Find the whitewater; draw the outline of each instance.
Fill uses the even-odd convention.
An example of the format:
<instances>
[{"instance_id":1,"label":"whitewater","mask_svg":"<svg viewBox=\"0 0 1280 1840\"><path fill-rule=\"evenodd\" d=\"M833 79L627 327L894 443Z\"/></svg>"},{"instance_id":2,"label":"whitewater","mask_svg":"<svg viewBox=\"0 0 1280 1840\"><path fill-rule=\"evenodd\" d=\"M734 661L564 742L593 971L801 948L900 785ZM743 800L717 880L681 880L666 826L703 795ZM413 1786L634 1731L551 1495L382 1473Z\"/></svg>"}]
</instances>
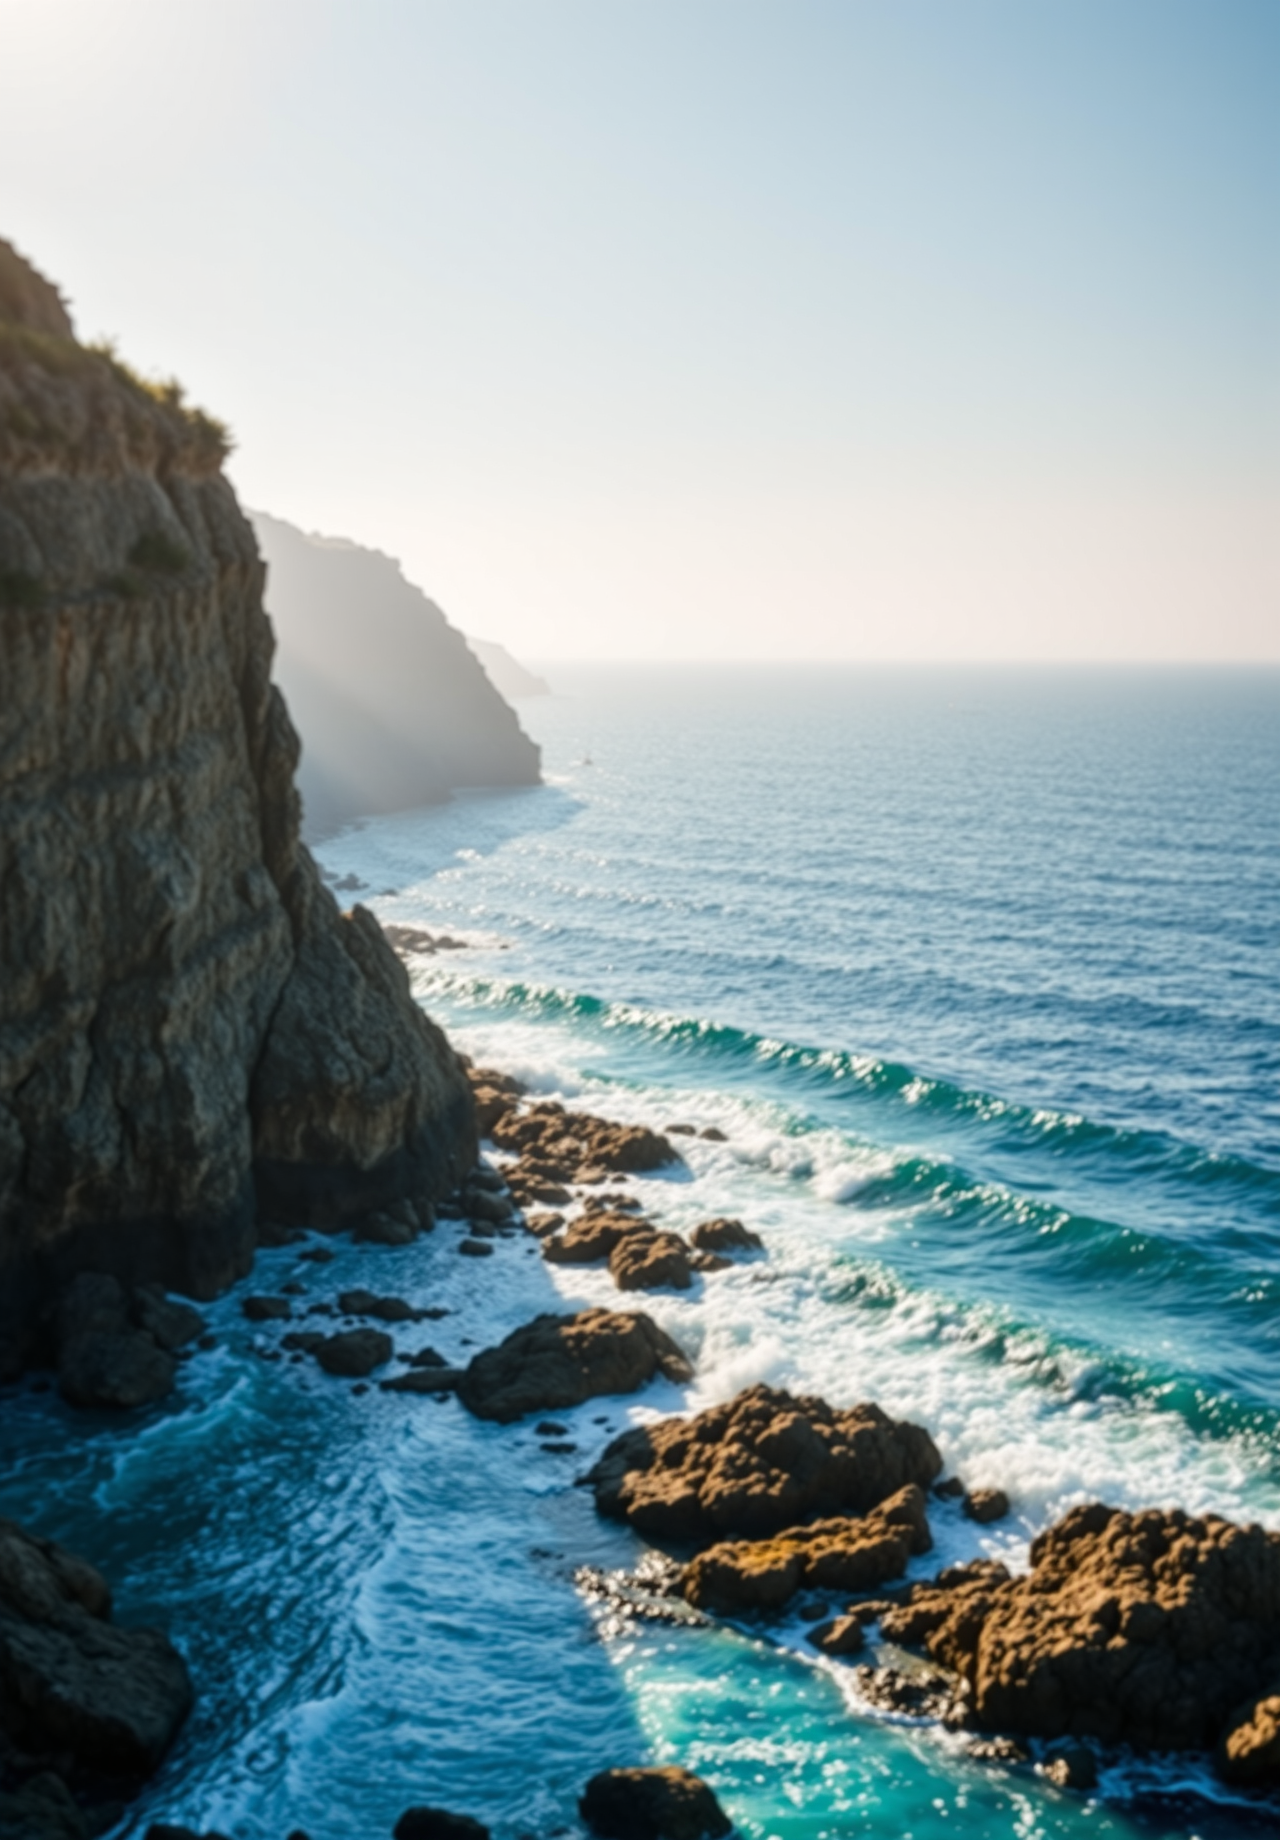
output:
<instances>
[{"instance_id":1,"label":"whitewater","mask_svg":"<svg viewBox=\"0 0 1280 1840\"><path fill-rule=\"evenodd\" d=\"M984 1552L1021 1565L1033 1533L1078 1501L1177 1505L1280 1526L1280 673L585 669L553 673L556 696L520 706L544 753L545 785L362 822L317 848L340 897L462 944L411 961L415 993L462 1049L569 1103L618 1119L719 1128L724 1142L681 1136L685 1164L634 1184L663 1226L734 1214L765 1238L769 1256L643 1303L696 1360L696 1381L556 1415L575 1451L548 1454L531 1427L477 1424L456 1403L352 1391L269 1353L238 1299L294 1281L319 1299L358 1283L448 1310L420 1338L459 1362L543 1308L618 1302L608 1273L545 1265L531 1240L500 1241L491 1260L460 1260L446 1227L409 1248L361 1248L337 1238L323 1267L294 1246L260 1254L254 1278L208 1311L217 1345L185 1366L178 1396L134 1427L73 1414L29 1381L11 1396L2 1433L6 1507L121 1578L120 1616L164 1622L191 1660L201 1699L172 1757L118 1832L164 1817L254 1840L382 1835L413 1801L475 1813L502 1839L577 1833L576 1795L596 1768L645 1760L682 1762L707 1777L750 1840L867 1836L1241 1836L1275 1831L1280 1810L1226 1792L1197 1761L1110 1755L1089 1797L965 1757L962 1739L861 1705L850 1670L807 1651L797 1631L612 1627L573 1584L578 1565L633 1563L633 1536L600 1522L575 1478L626 1423L708 1404L760 1379L927 1424L952 1472L1010 1493L1010 1519L980 1530L946 1502L929 1507L937 1548L912 1573Z\"/></svg>"}]
</instances>

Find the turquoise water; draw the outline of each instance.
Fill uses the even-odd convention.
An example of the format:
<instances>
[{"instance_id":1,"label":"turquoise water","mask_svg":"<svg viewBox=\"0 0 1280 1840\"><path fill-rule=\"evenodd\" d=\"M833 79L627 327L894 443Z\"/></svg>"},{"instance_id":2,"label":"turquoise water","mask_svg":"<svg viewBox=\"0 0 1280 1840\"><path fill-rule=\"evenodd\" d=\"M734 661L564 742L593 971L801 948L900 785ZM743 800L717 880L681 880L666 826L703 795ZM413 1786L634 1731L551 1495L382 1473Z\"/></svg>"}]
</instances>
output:
<instances>
[{"instance_id":1,"label":"turquoise water","mask_svg":"<svg viewBox=\"0 0 1280 1840\"><path fill-rule=\"evenodd\" d=\"M573 1587L574 1566L633 1558L631 1535L600 1525L573 1479L612 1431L640 1415L702 1405L762 1378L922 1419L967 1479L1006 1486L1016 1506L1009 1523L979 1531L944 1504L933 1515L938 1561L988 1551L1019 1561L1033 1532L1078 1499L1176 1503L1280 1523L1280 675L559 671L556 697L521 707L545 754L548 785L369 823L325 844L320 857L382 915L465 937L468 949L419 962L416 989L464 1046L553 1092L617 1117L720 1125L728 1143L690 1142L688 1168L643 1183L650 1205L675 1225L733 1211L764 1233L771 1256L651 1305L699 1363L695 1385L561 1414L579 1453L548 1457L529 1428L478 1426L450 1404L352 1393L302 1367L261 1360L272 1334L244 1323L233 1295L211 1311L220 1345L184 1368L182 1397L132 1429L82 1418L28 1387L4 1415L5 1509L80 1547L126 1583L121 1614L164 1618L191 1657L202 1691L196 1716L126 1833L163 1813L256 1840L384 1835L405 1805L430 1800L482 1815L504 1839L576 1830L575 1794L596 1767L648 1758L683 1761L707 1776L751 1840L860 1836L1239 1836L1275 1830L1278 1810L1230 1800L1197 1764L1107 1756L1099 1794L1086 1800L966 1759L957 1740L861 1706L848 1671L759 1632L604 1627ZM549 1268L519 1240L482 1264L458 1259L447 1229L406 1250L340 1248L326 1268L284 1251L261 1255L254 1289L300 1277L317 1298L359 1281L447 1306L453 1314L398 1340L460 1358L541 1308L616 1299L606 1274Z\"/></svg>"}]
</instances>

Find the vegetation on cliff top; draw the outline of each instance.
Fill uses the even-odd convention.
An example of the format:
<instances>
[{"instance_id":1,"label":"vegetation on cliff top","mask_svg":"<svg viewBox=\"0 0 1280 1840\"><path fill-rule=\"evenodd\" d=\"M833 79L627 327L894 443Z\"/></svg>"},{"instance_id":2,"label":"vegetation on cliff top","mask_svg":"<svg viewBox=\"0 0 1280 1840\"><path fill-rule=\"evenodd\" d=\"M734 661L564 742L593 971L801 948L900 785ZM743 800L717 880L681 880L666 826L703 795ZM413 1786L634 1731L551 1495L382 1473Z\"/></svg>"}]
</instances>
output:
<instances>
[{"instance_id":1,"label":"vegetation on cliff top","mask_svg":"<svg viewBox=\"0 0 1280 1840\"><path fill-rule=\"evenodd\" d=\"M146 380L122 361L110 344L81 345L57 289L0 238L0 472L16 478L55 470L82 476L107 476L129 469L206 476L218 470L231 450L226 425L186 402L182 386L174 380Z\"/></svg>"}]
</instances>

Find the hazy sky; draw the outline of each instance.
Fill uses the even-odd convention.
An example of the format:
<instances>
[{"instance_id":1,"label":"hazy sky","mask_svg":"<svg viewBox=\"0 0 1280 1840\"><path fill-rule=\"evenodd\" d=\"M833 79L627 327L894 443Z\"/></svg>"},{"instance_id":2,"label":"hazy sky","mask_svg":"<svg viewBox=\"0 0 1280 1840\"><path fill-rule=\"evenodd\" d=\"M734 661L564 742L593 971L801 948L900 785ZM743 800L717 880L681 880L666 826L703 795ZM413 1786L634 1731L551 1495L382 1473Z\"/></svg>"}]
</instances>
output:
<instances>
[{"instance_id":1,"label":"hazy sky","mask_svg":"<svg viewBox=\"0 0 1280 1840\"><path fill-rule=\"evenodd\" d=\"M0 228L66 288L83 337L110 333L143 368L176 373L235 430L235 482L248 504L391 551L461 625L527 656L1280 659L1280 0L0 0Z\"/></svg>"}]
</instances>

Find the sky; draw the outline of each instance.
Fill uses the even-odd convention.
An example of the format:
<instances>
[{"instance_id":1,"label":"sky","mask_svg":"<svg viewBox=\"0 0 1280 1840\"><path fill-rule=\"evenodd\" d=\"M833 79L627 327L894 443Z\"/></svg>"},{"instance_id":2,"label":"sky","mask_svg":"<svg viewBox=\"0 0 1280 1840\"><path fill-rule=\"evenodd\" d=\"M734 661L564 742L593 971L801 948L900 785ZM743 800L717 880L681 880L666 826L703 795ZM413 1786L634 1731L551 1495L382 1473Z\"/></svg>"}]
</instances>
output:
<instances>
[{"instance_id":1,"label":"sky","mask_svg":"<svg viewBox=\"0 0 1280 1840\"><path fill-rule=\"evenodd\" d=\"M0 0L0 229L65 289L82 337L111 336L138 369L177 377L234 430L233 480L245 504L390 552L459 625L531 659L1280 662L1280 3L1260 0Z\"/></svg>"}]
</instances>

